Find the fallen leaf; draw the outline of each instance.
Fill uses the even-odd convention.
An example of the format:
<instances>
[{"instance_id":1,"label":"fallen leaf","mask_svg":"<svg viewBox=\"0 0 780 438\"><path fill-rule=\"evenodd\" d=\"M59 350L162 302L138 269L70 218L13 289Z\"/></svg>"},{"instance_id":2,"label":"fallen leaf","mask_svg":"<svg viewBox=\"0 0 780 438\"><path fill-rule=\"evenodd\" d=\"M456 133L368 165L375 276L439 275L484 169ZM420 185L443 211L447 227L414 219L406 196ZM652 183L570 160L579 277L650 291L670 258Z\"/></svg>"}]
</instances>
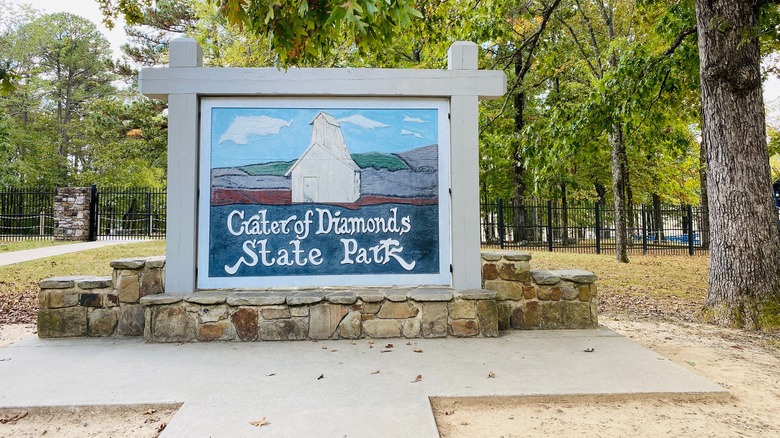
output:
<instances>
[{"instance_id":1,"label":"fallen leaf","mask_svg":"<svg viewBox=\"0 0 780 438\"><path fill-rule=\"evenodd\" d=\"M277 374L275 373L270 373L272 374L267 374L268 377L274 376Z\"/></svg>"},{"instance_id":2,"label":"fallen leaf","mask_svg":"<svg viewBox=\"0 0 780 438\"><path fill-rule=\"evenodd\" d=\"M382 350L379 352L383 353L392 352L392 350Z\"/></svg>"},{"instance_id":3,"label":"fallen leaf","mask_svg":"<svg viewBox=\"0 0 780 438\"><path fill-rule=\"evenodd\" d=\"M167 427L167 423L163 423L165 422L161 423L157 430L158 433L160 433Z\"/></svg>"},{"instance_id":4,"label":"fallen leaf","mask_svg":"<svg viewBox=\"0 0 780 438\"><path fill-rule=\"evenodd\" d=\"M377 370L370 373L373 375L374 374L379 374L380 372L380 370Z\"/></svg>"},{"instance_id":5,"label":"fallen leaf","mask_svg":"<svg viewBox=\"0 0 780 438\"><path fill-rule=\"evenodd\" d=\"M266 420L266 416L261 419L256 421L250 422L250 424L256 427L261 427L272 423Z\"/></svg>"},{"instance_id":6,"label":"fallen leaf","mask_svg":"<svg viewBox=\"0 0 780 438\"><path fill-rule=\"evenodd\" d=\"M335 349L332 349L331 352L336 352L339 350Z\"/></svg>"},{"instance_id":7,"label":"fallen leaf","mask_svg":"<svg viewBox=\"0 0 780 438\"><path fill-rule=\"evenodd\" d=\"M319 380L320 380L324 378L324 374L320 374L318 378L316 379Z\"/></svg>"},{"instance_id":8,"label":"fallen leaf","mask_svg":"<svg viewBox=\"0 0 780 438\"><path fill-rule=\"evenodd\" d=\"M415 383L421 381L422 379L422 375L420 374L421 375L417 375L414 381L410 382L412 383Z\"/></svg>"},{"instance_id":9,"label":"fallen leaf","mask_svg":"<svg viewBox=\"0 0 780 438\"><path fill-rule=\"evenodd\" d=\"M413 352L418 353L422 353L423 351L424 350L417 348L419 349L414 349Z\"/></svg>"},{"instance_id":10,"label":"fallen leaf","mask_svg":"<svg viewBox=\"0 0 780 438\"><path fill-rule=\"evenodd\" d=\"M460 425L465 426L469 425L469 423L465 421L462 421L460 424Z\"/></svg>"},{"instance_id":11,"label":"fallen leaf","mask_svg":"<svg viewBox=\"0 0 780 438\"><path fill-rule=\"evenodd\" d=\"M451 411L445 411L444 414L446 416L454 414L456 412L453 410Z\"/></svg>"},{"instance_id":12,"label":"fallen leaf","mask_svg":"<svg viewBox=\"0 0 780 438\"><path fill-rule=\"evenodd\" d=\"M492 371L491 370L488 374L488 378L495 378L495 373Z\"/></svg>"},{"instance_id":13,"label":"fallen leaf","mask_svg":"<svg viewBox=\"0 0 780 438\"><path fill-rule=\"evenodd\" d=\"M144 422L145 424L154 423L158 422L160 420L159 418L150 416L150 417L145 420Z\"/></svg>"},{"instance_id":14,"label":"fallen leaf","mask_svg":"<svg viewBox=\"0 0 780 438\"><path fill-rule=\"evenodd\" d=\"M595 351L594 348L588 348L582 351L585 351L583 352L591 353Z\"/></svg>"},{"instance_id":15,"label":"fallen leaf","mask_svg":"<svg viewBox=\"0 0 780 438\"><path fill-rule=\"evenodd\" d=\"M373 345L369 345L369 348L374 348L374 346Z\"/></svg>"},{"instance_id":16,"label":"fallen leaf","mask_svg":"<svg viewBox=\"0 0 780 438\"><path fill-rule=\"evenodd\" d=\"M413 344L411 342L407 342L406 345L410 346Z\"/></svg>"},{"instance_id":17,"label":"fallen leaf","mask_svg":"<svg viewBox=\"0 0 780 438\"><path fill-rule=\"evenodd\" d=\"M386 345L385 348L394 348L394 345L391 343L390 343Z\"/></svg>"},{"instance_id":18,"label":"fallen leaf","mask_svg":"<svg viewBox=\"0 0 780 438\"><path fill-rule=\"evenodd\" d=\"M323 349L327 349L328 348L327 345L323 344L321 348Z\"/></svg>"},{"instance_id":19,"label":"fallen leaf","mask_svg":"<svg viewBox=\"0 0 780 438\"><path fill-rule=\"evenodd\" d=\"M744 349L744 347L740 345L732 345L731 348L742 350Z\"/></svg>"},{"instance_id":20,"label":"fallen leaf","mask_svg":"<svg viewBox=\"0 0 780 438\"><path fill-rule=\"evenodd\" d=\"M158 411L155 410L157 409L149 409L143 413L146 415L150 415Z\"/></svg>"}]
</instances>

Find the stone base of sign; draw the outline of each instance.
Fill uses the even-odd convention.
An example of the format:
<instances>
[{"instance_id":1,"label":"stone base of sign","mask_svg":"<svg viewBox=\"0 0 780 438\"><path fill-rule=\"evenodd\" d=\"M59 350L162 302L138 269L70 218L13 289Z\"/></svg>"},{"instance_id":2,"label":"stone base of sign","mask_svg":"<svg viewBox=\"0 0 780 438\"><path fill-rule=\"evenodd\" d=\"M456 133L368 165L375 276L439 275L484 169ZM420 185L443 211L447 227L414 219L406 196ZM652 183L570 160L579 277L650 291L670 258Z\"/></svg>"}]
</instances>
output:
<instances>
[{"instance_id":1,"label":"stone base of sign","mask_svg":"<svg viewBox=\"0 0 780 438\"><path fill-rule=\"evenodd\" d=\"M522 329L579 329L596 328L598 324L598 304L596 282L596 276L591 272L580 270L530 270L531 254L515 251L482 252L482 275L483 287L497 292L497 306L499 330Z\"/></svg>"},{"instance_id":2,"label":"stone base of sign","mask_svg":"<svg viewBox=\"0 0 780 438\"><path fill-rule=\"evenodd\" d=\"M567 329L595 328L598 324L595 276L586 270L550 271L530 270L530 254L506 251L482 253L483 289L461 290L440 287L414 288L333 288L201 291L190 294L164 294L165 257L120 259L110 263L114 273L109 277L74 276L49 278L40 282L38 325L38 335L42 338L97 336L143 336L148 342L256 341L392 338L496 337L500 330L521 329Z\"/></svg>"},{"instance_id":3,"label":"stone base of sign","mask_svg":"<svg viewBox=\"0 0 780 438\"><path fill-rule=\"evenodd\" d=\"M140 300L145 309L145 340L154 342L259 341L384 338L494 337L498 335L498 317L495 298L496 292L484 290L457 291L443 288L386 289L378 288L344 289L318 288L307 290L229 291L201 292L183 295L164 294L147 296Z\"/></svg>"}]
</instances>

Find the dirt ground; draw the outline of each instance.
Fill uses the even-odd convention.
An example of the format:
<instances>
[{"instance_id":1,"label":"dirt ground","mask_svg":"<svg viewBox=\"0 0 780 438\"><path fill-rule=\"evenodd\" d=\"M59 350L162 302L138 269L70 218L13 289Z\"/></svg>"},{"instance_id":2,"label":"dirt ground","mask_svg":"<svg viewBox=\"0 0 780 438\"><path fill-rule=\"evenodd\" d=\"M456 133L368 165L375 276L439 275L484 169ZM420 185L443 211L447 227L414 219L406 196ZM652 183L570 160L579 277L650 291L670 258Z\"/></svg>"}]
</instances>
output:
<instances>
[{"instance_id":1,"label":"dirt ground","mask_svg":"<svg viewBox=\"0 0 780 438\"><path fill-rule=\"evenodd\" d=\"M457 399L436 399L431 401L442 438L473 437L541 437L546 436L569 437L684 436L709 437L759 437L780 436L780 351L776 338L742 331L724 329L702 324L676 321L634 320L601 317L602 324L729 390L732 396L719 398L660 396L549 397Z\"/></svg>"},{"instance_id":2,"label":"dirt ground","mask_svg":"<svg viewBox=\"0 0 780 438\"><path fill-rule=\"evenodd\" d=\"M44 407L17 409L0 409L0 437L39 437L44 436L72 438L95 437L157 437L180 407L176 405L136 405L132 406Z\"/></svg>"},{"instance_id":3,"label":"dirt ground","mask_svg":"<svg viewBox=\"0 0 780 438\"><path fill-rule=\"evenodd\" d=\"M749 332L724 329L698 323L647 319L638 320L615 316L601 319L603 324L662 355L728 389L732 396L713 398L690 396L637 396L447 399L432 399L433 410L442 437L533 437L554 436L565 437L686 436L709 437L759 437L780 436L780 344L776 338ZM107 407L0 409L0 436L6 437L156 437L176 412L178 406L119 406ZM0 325L0 361L3 347L34 334L34 325Z\"/></svg>"}]
</instances>

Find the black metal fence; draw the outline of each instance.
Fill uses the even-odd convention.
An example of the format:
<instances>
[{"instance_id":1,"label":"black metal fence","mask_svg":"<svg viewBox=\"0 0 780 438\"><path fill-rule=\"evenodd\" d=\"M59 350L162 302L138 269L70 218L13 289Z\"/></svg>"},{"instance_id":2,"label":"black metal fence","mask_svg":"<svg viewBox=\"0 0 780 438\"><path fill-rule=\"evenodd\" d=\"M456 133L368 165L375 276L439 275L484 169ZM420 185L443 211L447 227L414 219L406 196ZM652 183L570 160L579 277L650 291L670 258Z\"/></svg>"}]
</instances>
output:
<instances>
[{"instance_id":1,"label":"black metal fence","mask_svg":"<svg viewBox=\"0 0 780 438\"><path fill-rule=\"evenodd\" d=\"M14 188L6 187L0 189L0 238L8 240L25 240L52 239L54 226L54 189L30 188Z\"/></svg>"},{"instance_id":2,"label":"black metal fence","mask_svg":"<svg viewBox=\"0 0 780 438\"><path fill-rule=\"evenodd\" d=\"M614 209L598 203L577 201L529 201L519 205L504 202L500 198L494 203L482 203L481 208L481 240L484 248L516 248L553 251L591 253L614 252L616 247ZM708 237L699 206L681 205L658 205L654 206L639 205L627 210L628 248L631 253L676 254L689 254L704 253L708 248Z\"/></svg>"},{"instance_id":3,"label":"black metal fence","mask_svg":"<svg viewBox=\"0 0 780 438\"><path fill-rule=\"evenodd\" d=\"M166 188L134 188L100 187L92 186L92 197L91 208L92 216L96 219L91 221L90 240L105 239L135 239L139 238L164 239L166 228Z\"/></svg>"}]
</instances>

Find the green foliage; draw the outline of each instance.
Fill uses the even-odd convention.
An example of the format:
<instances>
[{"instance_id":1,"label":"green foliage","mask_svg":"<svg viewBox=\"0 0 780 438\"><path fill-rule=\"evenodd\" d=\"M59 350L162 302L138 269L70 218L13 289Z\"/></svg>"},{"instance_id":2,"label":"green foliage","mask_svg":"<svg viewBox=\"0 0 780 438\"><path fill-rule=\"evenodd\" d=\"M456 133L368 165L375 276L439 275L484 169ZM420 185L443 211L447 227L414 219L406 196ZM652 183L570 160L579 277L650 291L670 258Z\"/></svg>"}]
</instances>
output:
<instances>
[{"instance_id":1,"label":"green foliage","mask_svg":"<svg viewBox=\"0 0 780 438\"><path fill-rule=\"evenodd\" d=\"M400 170L409 168L405 162L395 155L375 152L369 152L367 153L361 153L351 154L351 157L360 168L366 168L371 167L378 170L383 168L392 171Z\"/></svg>"},{"instance_id":2,"label":"green foliage","mask_svg":"<svg viewBox=\"0 0 780 438\"><path fill-rule=\"evenodd\" d=\"M491 45L487 45L482 65L506 65L510 88L506 101L482 103L480 147L483 189L489 197L511 197L516 182L513 178L515 165L525 169L522 182L526 196L560 197L560 185L564 183L570 196L593 199L597 197L596 187L611 187L611 160L607 134L615 123L624 128L631 183L636 203L659 191L665 201L694 202L698 197L698 147L690 126L698 125L698 61L695 35L688 30L696 22L693 2L635 2L626 0L611 3L609 15L598 3L562 3L554 13L533 53L527 53L528 44L540 30L542 6L529 3L522 7L508 3L493 10L506 15L499 21L496 13L489 14ZM522 56L530 57L530 68L519 80L524 67L516 62ZM516 104L519 94L524 102L520 110Z\"/></svg>"},{"instance_id":3,"label":"green foliage","mask_svg":"<svg viewBox=\"0 0 780 438\"><path fill-rule=\"evenodd\" d=\"M209 0L209 3L216 5L219 13L230 25L237 26L248 33L268 40L279 64L283 66L297 65L326 57L334 53L335 42L345 37L358 52L380 49L411 23L412 19L421 15L414 7L414 0L377 1L373 0L295 0L285 1L263 0ZM150 0L98 0L106 22L110 24L121 13L129 24L141 23L144 17L144 10L153 4Z\"/></svg>"},{"instance_id":4,"label":"green foliage","mask_svg":"<svg viewBox=\"0 0 780 438\"><path fill-rule=\"evenodd\" d=\"M40 15L32 10L22 8L18 10L2 11L12 18L0 25L0 51L17 76L14 92L0 101L0 159L5 163L0 173L1 184L37 186L57 186L98 184L160 186L165 184L167 136L167 120L163 113L165 105L141 97L133 90L121 94L110 82L115 79L108 43L92 23L83 18L69 14Z\"/></svg>"},{"instance_id":5,"label":"green foliage","mask_svg":"<svg viewBox=\"0 0 780 438\"><path fill-rule=\"evenodd\" d=\"M10 94L15 88L14 81L18 80L18 76L14 74L7 63L5 67L0 67L0 96L6 96Z\"/></svg>"},{"instance_id":6,"label":"green foliage","mask_svg":"<svg viewBox=\"0 0 780 438\"><path fill-rule=\"evenodd\" d=\"M194 0L158 0L152 5L144 8L138 22L124 27L128 38L128 43L122 46L123 53L135 63L144 66L153 66L167 63L168 57L168 43L174 36L191 31L197 24L196 8L197 4ZM129 71L134 77L138 72Z\"/></svg>"},{"instance_id":7,"label":"green foliage","mask_svg":"<svg viewBox=\"0 0 780 438\"><path fill-rule=\"evenodd\" d=\"M0 113L0 162L5 163L0 169L0 187L9 186L16 182L15 179L14 170L12 166L13 152L13 146L11 142L10 129L10 119L4 111Z\"/></svg>"},{"instance_id":8,"label":"green foliage","mask_svg":"<svg viewBox=\"0 0 780 438\"><path fill-rule=\"evenodd\" d=\"M162 113L164 106L162 102L149 100L134 93L126 96L118 95L90 101L85 109L87 114L74 128L74 141L86 154L84 158L84 166L78 174L74 176L75 183L80 185L97 184L115 186L161 187L165 185L167 156L167 118Z\"/></svg>"},{"instance_id":9,"label":"green foliage","mask_svg":"<svg viewBox=\"0 0 780 438\"><path fill-rule=\"evenodd\" d=\"M295 163L295 159L290 161L270 162L269 163L255 164L239 167L239 169L252 176L260 176L264 175L273 176L284 176L290 168Z\"/></svg>"}]
</instances>

